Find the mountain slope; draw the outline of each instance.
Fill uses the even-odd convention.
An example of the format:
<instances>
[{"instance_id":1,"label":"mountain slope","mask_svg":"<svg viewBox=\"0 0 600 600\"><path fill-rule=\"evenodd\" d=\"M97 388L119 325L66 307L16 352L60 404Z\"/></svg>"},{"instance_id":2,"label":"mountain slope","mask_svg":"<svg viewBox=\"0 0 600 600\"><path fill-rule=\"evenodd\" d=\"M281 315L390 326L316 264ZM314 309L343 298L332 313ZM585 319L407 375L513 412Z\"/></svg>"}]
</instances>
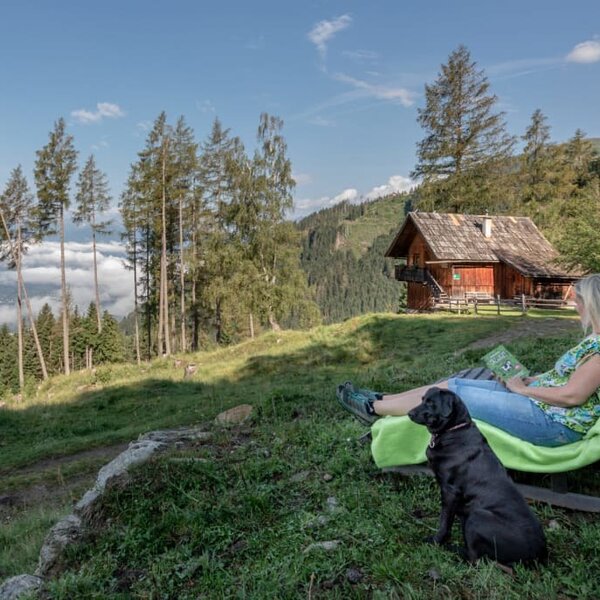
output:
<instances>
[{"instance_id":1,"label":"mountain slope","mask_svg":"<svg viewBox=\"0 0 600 600\"><path fill-rule=\"evenodd\" d=\"M345 202L307 217L296 224L303 234L301 263L322 313L324 323L332 323L366 312L397 312L400 307L405 287L393 279L393 260L384 258L384 254L405 215L405 208L410 201L410 196L404 194L389 196L355 206Z\"/></svg>"}]
</instances>

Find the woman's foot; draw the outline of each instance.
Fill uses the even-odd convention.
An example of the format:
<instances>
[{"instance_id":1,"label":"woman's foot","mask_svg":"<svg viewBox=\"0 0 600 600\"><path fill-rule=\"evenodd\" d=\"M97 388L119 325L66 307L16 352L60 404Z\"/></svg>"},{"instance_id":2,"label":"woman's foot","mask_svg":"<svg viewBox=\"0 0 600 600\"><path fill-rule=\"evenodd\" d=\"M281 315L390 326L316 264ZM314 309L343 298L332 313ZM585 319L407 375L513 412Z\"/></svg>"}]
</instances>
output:
<instances>
[{"instance_id":1,"label":"woman's foot","mask_svg":"<svg viewBox=\"0 0 600 600\"><path fill-rule=\"evenodd\" d=\"M376 393L368 390L355 390L351 382L349 381L337 386L336 394L338 401L342 407L355 416L359 421L365 425L370 426L380 417L375 413L373 407L373 401L378 399ZM361 392L368 392L372 397L371 399L367 394Z\"/></svg>"}]
</instances>

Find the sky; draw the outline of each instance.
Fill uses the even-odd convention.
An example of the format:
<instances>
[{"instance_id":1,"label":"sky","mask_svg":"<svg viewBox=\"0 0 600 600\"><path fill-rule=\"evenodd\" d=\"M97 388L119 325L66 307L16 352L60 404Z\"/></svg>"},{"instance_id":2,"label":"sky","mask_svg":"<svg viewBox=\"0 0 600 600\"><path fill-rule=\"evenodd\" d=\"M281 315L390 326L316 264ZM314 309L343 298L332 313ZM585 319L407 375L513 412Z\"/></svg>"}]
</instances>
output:
<instances>
[{"instance_id":1,"label":"sky","mask_svg":"<svg viewBox=\"0 0 600 600\"><path fill-rule=\"evenodd\" d=\"M94 3L85 0L3 2L0 24L0 187L4 187L12 169L21 163L32 187L35 152L45 144L55 121L64 116L77 147L81 165L92 152L100 168L107 173L114 200L113 215L131 163L135 161L154 118L164 109L172 123L182 114L200 141L206 139L215 116L252 151L261 112L281 116L296 183L294 219L344 200L355 202L411 188L417 142L423 137L416 115L423 103L425 83L432 83L451 52L463 43L489 80L511 134L522 136L535 109L547 115L554 141L565 141L579 128L592 137L600 137L600 1L508 0L501 2L431 0L427 2L388 0L241 0L201 1L106 0ZM134 303L124 284L114 285L117 277L127 279L117 243L105 245L101 260L115 277L102 291L108 307L122 317ZM67 277L78 284L78 301L86 306L92 291L78 277L89 251L85 229L72 234ZM58 272L51 241L50 246L33 250L28 268L36 270L37 285L55 286ZM0 275L0 323L11 315L11 274ZM43 297L58 307L56 290L33 296L37 306Z\"/></svg>"}]
</instances>

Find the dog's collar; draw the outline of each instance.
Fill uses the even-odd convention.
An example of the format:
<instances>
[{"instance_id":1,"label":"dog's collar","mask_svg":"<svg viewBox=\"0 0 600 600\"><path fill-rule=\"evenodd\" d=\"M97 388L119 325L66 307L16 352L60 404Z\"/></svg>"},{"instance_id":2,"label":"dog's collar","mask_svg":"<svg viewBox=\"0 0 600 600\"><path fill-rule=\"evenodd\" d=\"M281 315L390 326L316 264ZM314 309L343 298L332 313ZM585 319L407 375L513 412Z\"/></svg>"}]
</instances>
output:
<instances>
[{"instance_id":1,"label":"dog's collar","mask_svg":"<svg viewBox=\"0 0 600 600\"><path fill-rule=\"evenodd\" d=\"M448 429L442 432L438 433L432 433L431 438L429 444L429 448L434 448L436 445L439 438L443 434L451 431L461 429L470 426L471 422L463 422Z\"/></svg>"}]
</instances>

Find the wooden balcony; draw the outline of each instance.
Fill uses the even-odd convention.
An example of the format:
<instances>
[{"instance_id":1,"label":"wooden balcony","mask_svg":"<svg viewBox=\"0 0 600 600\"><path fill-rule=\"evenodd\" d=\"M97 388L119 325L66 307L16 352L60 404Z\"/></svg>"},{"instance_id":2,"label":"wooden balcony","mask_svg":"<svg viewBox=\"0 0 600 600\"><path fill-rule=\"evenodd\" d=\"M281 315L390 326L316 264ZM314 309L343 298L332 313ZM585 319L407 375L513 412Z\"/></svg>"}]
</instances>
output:
<instances>
[{"instance_id":1,"label":"wooden balcony","mask_svg":"<svg viewBox=\"0 0 600 600\"><path fill-rule=\"evenodd\" d=\"M427 269L419 267L402 265L396 265L395 270L395 277L397 281L428 283L427 273Z\"/></svg>"}]
</instances>

